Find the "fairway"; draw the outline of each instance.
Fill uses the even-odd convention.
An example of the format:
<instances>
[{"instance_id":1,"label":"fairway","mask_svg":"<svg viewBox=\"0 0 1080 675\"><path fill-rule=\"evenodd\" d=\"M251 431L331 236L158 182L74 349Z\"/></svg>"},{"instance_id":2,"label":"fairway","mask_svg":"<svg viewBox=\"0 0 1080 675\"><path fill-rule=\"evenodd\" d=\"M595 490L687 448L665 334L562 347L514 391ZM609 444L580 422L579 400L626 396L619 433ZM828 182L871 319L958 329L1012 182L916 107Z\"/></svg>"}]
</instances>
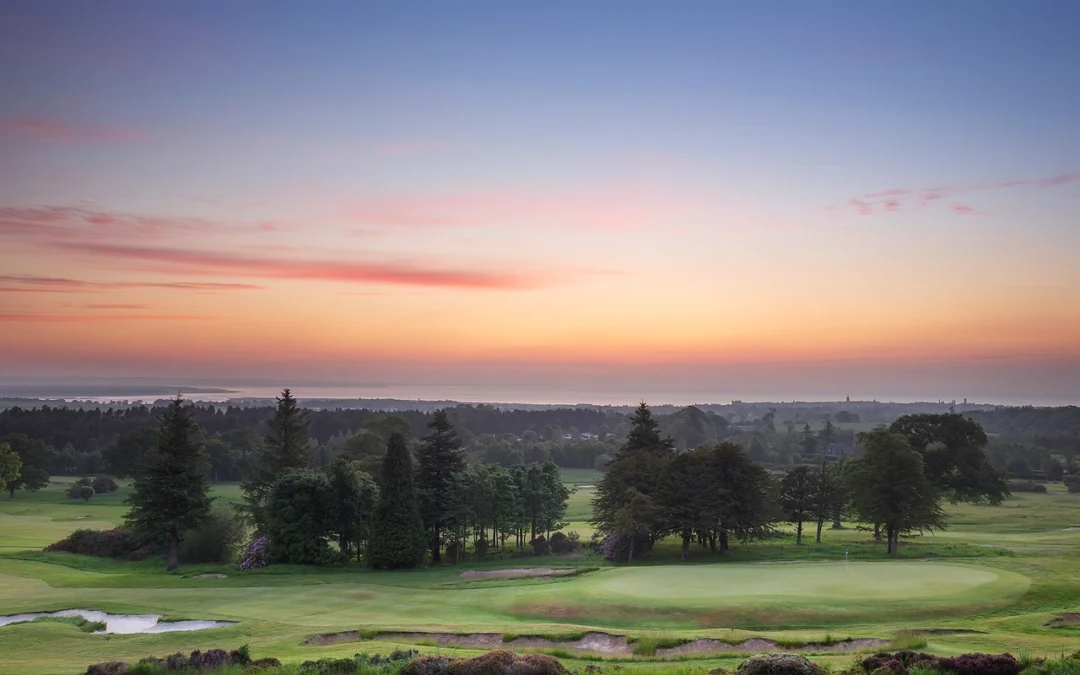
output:
<instances>
[{"instance_id":1,"label":"fairway","mask_svg":"<svg viewBox=\"0 0 1080 675\"><path fill-rule=\"evenodd\" d=\"M850 563L766 564L685 567L671 566L611 570L586 583L610 597L623 596L629 601L635 599L664 599L684 603L739 604L759 598L787 597L859 600L909 600L931 597L938 599L975 594L984 599L992 599L1023 592L1028 586L1027 580L1015 574L982 567L926 562L887 563Z\"/></svg>"}]
</instances>

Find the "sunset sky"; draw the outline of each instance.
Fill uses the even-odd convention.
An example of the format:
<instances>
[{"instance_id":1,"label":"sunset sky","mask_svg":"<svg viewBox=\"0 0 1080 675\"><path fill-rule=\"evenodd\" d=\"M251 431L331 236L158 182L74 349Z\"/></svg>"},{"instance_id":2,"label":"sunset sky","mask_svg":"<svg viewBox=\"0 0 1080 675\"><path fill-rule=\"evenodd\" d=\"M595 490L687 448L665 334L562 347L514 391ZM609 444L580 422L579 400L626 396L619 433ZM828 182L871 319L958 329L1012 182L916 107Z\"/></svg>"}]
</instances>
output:
<instances>
[{"instance_id":1,"label":"sunset sky","mask_svg":"<svg viewBox=\"0 0 1080 675\"><path fill-rule=\"evenodd\" d=\"M172 383L389 385L470 387L477 400L531 399L570 402L604 391L610 400L705 401L736 397L930 399L1080 404L1080 3L1063 0L580 2L259 2L7 0L0 10L0 384L44 378L154 378Z\"/></svg>"}]
</instances>

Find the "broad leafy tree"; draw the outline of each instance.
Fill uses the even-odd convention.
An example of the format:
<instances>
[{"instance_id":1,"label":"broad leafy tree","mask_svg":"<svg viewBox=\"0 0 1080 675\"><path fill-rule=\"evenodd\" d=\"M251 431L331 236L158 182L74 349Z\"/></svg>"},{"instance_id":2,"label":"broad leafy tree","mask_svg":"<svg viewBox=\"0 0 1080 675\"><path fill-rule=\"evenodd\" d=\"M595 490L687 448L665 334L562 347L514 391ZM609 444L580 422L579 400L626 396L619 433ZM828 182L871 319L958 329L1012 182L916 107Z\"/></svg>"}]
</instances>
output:
<instances>
[{"instance_id":1,"label":"broad leafy tree","mask_svg":"<svg viewBox=\"0 0 1080 675\"><path fill-rule=\"evenodd\" d=\"M19 479L21 475L22 461L18 454L15 453L7 443L0 443L0 490L4 490L9 483L13 483Z\"/></svg>"},{"instance_id":2,"label":"broad leafy tree","mask_svg":"<svg viewBox=\"0 0 1080 675\"><path fill-rule=\"evenodd\" d=\"M890 431L903 435L912 448L922 455L927 478L952 502L962 502L999 504L1009 494L1005 477L992 466L985 452L988 439L982 427L976 422L960 414L917 414L900 417L889 427Z\"/></svg>"},{"instance_id":3,"label":"broad leafy tree","mask_svg":"<svg viewBox=\"0 0 1080 675\"><path fill-rule=\"evenodd\" d=\"M802 545L803 523L814 518L815 495L818 482L811 467L803 465L790 470L780 481L779 504L787 521L793 523L796 528L796 545ZM820 526L818 531L820 536Z\"/></svg>"},{"instance_id":4,"label":"broad leafy tree","mask_svg":"<svg viewBox=\"0 0 1080 675\"><path fill-rule=\"evenodd\" d=\"M404 436L394 432L390 437L384 462L378 503L373 518L369 546L369 562L375 569L395 569L415 567L423 561L428 541L423 521L418 508L412 460Z\"/></svg>"},{"instance_id":5,"label":"broad leafy tree","mask_svg":"<svg viewBox=\"0 0 1080 675\"><path fill-rule=\"evenodd\" d=\"M930 531L944 528L944 516L938 491L926 475L923 460L920 454L913 450L905 437L884 428L860 434L859 440L864 449L864 455L851 463L846 476L853 510L865 522L880 525L886 536L889 554L894 555L898 549L899 535L915 531Z\"/></svg>"},{"instance_id":6,"label":"broad leafy tree","mask_svg":"<svg viewBox=\"0 0 1080 675\"><path fill-rule=\"evenodd\" d=\"M199 429L193 419L191 408L178 397L171 402L162 417L159 429L158 450L135 478L130 496L126 502L132 507L126 517L128 524L144 538L159 540L167 540L169 544L168 572L179 568L180 533L196 528L209 517L211 502L208 492L206 455L198 441Z\"/></svg>"},{"instance_id":7,"label":"broad leafy tree","mask_svg":"<svg viewBox=\"0 0 1080 675\"><path fill-rule=\"evenodd\" d=\"M355 551L357 559L361 558L367 542L373 514L378 498L378 489L372 477L361 469L359 462L338 456L326 470L332 493L335 520L333 528L336 533L342 558L346 560L350 559L350 551Z\"/></svg>"},{"instance_id":8,"label":"broad leafy tree","mask_svg":"<svg viewBox=\"0 0 1080 675\"><path fill-rule=\"evenodd\" d=\"M158 430L150 426L144 426L122 434L104 448L102 452L103 459L109 471L115 475L122 478L135 475L142 464L156 449L158 441Z\"/></svg>"},{"instance_id":9,"label":"broad leafy tree","mask_svg":"<svg viewBox=\"0 0 1080 675\"><path fill-rule=\"evenodd\" d=\"M447 524L449 507L454 500L451 490L453 486L452 477L465 467L465 459L462 444L444 410L438 410L428 426L431 432L422 440L417 457L417 486L420 512L426 529L433 563L439 563L443 531Z\"/></svg>"},{"instance_id":10,"label":"broad leafy tree","mask_svg":"<svg viewBox=\"0 0 1080 675\"><path fill-rule=\"evenodd\" d=\"M245 494L246 510L251 517L258 531L262 532L266 525L264 507L271 487L276 480L288 470L308 468L312 458L306 413L297 402L287 387L277 399L277 406L273 416L268 423L269 430L261 447L257 449L246 478L241 485Z\"/></svg>"},{"instance_id":11,"label":"broad leafy tree","mask_svg":"<svg viewBox=\"0 0 1080 675\"><path fill-rule=\"evenodd\" d=\"M831 518L835 529L841 528L840 519L846 498L842 475L844 464L838 463L831 464L824 462L814 473L814 491L812 512L813 518L816 522L816 542L820 544L822 530L825 522Z\"/></svg>"},{"instance_id":12,"label":"broad leafy tree","mask_svg":"<svg viewBox=\"0 0 1080 675\"><path fill-rule=\"evenodd\" d=\"M57 453L40 440L32 438L23 433L12 433L0 438L0 442L6 443L19 458L22 463L19 476L7 483L8 496L13 498L17 490L35 491L48 486L51 471L54 465Z\"/></svg>"},{"instance_id":13,"label":"broad leafy tree","mask_svg":"<svg viewBox=\"0 0 1080 675\"><path fill-rule=\"evenodd\" d=\"M326 543L336 524L334 491L325 473L310 469L292 469L281 475L271 486L265 506L266 527L265 532L269 539L270 558L273 562L311 565L326 564L336 559Z\"/></svg>"}]
</instances>

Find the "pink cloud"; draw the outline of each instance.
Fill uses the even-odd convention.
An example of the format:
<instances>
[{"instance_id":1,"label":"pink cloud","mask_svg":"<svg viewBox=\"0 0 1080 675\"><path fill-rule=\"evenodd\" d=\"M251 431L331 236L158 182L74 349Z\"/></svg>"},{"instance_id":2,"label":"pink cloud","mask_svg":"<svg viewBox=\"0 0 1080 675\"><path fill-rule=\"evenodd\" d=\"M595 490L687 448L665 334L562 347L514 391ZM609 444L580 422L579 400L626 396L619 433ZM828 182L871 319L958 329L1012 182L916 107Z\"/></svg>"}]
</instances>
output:
<instances>
[{"instance_id":1,"label":"pink cloud","mask_svg":"<svg viewBox=\"0 0 1080 675\"><path fill-rule=\"evenodd\" d=\"M145 139L146 135L140 131L118 126L89 124L83 125L75 125L63 122L41 118L26 117L28 118L7 118L0 121L0 128L8 135L24 140L64 142L130 142Z\"/></svg>"},{"instance_id":2,"label":"pink cloud","mask_svg":"<svg viewBox=\"0 0 1080 675\"><path fill-rule=\"evenodd\" d=\"M72 239L105 240L115 238L158 238L176 235L189 235L213 231L222 228L219 224L195 218L172 218L150 217L103 211L81 206L49 206L33 208L0 207L0 236L10 236L34 239Z\"/></svg>"},{"instance_id":3,"label":"pink cloud","mask_svg":"<svg viewBox=\"0 0 1080 675\"><path fill-rule=\"evenodd\" d=\"M1005 181L996 183L957 187L946 186L933 188L911 189L893 188L864 195L864 199L851 199L846 203L860 215L872 215L876 207L891 212L898 212L910 207L917 210L933 205L933 203L954 195L985 191L992 191L1022 187L1052 188L1080 182L1080 173L1073 172L1037 179L1026 179ZM965 204L950 206L950 211L958 215L984 215L984 212Z\"/></svg>"},{"instance_id":4,"label":"pink cloud","mask_svg":"<svg viewBox=\"0 0 1080 675\"><path fill-rule=\"evenodd\" d=\"M80 293L107 290L136 289L142 288L199 292L219 292L239 290L256 290L264 287L258 285L239 283L194 282L162 282L140 281L104 282L87 281L67 278L45 277L30 275L2 275L0 279L0 292L15 293Z\"/></svg>"},{"instance_id":5,"label":"pink cloud","mask_svg":"<svg viewBox=\"0 0 1080 675\"><path fill-rule=\"evenodd\" d=\"M85 309L98 310L132 310L147 309L149 305L141 304L90 304L85 305Z\"/></svg>"},{"instance_id":6,"label":"pink cloud","mask_svg":"<svg viewBox=\"0 0 1080 675\"><path fill-rule=\"evenodd\" d=\"M503 193L477 193L452 195L375 198L356 202L346 210L346 216L358 225L380 227L416 227L514 225L528 224L619 231L641 230L670 221L671 217L686 211L688 205L683 199L663 196L650 189L622 189L596 192L561 194Z\"/></svg>"},{"instance_id":7,"label":"pink cloud","mask_svg":"<svg viewBox=\"0 0 1080 675\"><path fill-rule=\"evenodd\" d=\"M856 209L857 213L860 215L872 215L874 212L872 206L868 203L853 198L849 200L848 205Z\"/></svg>"},{"instance_id":8,"label":"pink cloud","mask_svg":"<svg viewBox=\"0 0 1080 675\"><path fill-rule=\"evenodd\" d=\"M955 204L950 207L953 213L960 215L986 215L985 212L980 211L970 205L962 204Z\"/></svg>"},{"instance_id":9,"label":"pink cloud","mask_svg":"<svg viewBox=\"0 0 1080 675\"><path fill-rule=\"evenodd\" d=\"M450 147L449 144L441 141L416 141L393 144L387 144L376 146L375 151L379 154L385 156L407 156L442 151Z\"/></svg>"},{"instance_id":10,"label":"pink cloud","mask_svg":"<svg viewBox=\"0 0 1080 675\"><path fill-rule=\"evenodd\" d=\"M196 250L112 245L87 242L58 242L55 247L109 260L112 266L123 260L154 263L154 268L176 274L213 274L225 276L416 286L487 289L529 289L548 285L574 273L552 270L537 272L485 269L454 269L407 262L363 262L328 259L290 259L279 257L268 258Z\"/></svg>"},{"instance_id":11,"label":"pink cloud","mask_svg":"<svg viewBox=\"0 0 1080 675\"><path fill-rule=\"evenodd\" d=\"M204 316L174 315L107 314L91 314L87 315L73 314L0 314L0 321L32 323L78 323L124 321L179 321L208 320L212 318Z\"/></svg>"}]
</instances>

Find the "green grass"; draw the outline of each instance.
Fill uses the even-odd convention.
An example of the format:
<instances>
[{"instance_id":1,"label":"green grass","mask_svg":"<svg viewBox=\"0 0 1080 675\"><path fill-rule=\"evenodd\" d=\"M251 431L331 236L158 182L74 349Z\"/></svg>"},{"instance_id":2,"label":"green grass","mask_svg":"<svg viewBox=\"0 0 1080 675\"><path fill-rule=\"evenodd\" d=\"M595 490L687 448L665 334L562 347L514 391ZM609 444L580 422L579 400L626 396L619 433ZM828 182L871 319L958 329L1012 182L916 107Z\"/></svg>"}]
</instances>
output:
<instances>
[{"instance_id":1,"label":"green grass","mask_svg":"<svg viewBox=\"0 0 1080 675\"><path fill-rule=\"evenodd\" d=\"M359 650L385 653L404 645L377 639L385 632L488 632L568 641L594 630L629 636L635 656L618 660L626 671L701 672L718 665L733 670L741 657L684 655L677 661L657 661L655 651L705 636L736 644L756 636L792 646L822 642L822 635L892 639L891 648L923 648L938 654L984 651L1053 656L1076 649L1080 627L1048 628L1044 624L1059 613L1080 611L1080 531L1066 529L1080 525L1080 498L1053 486L1049 494L1021 494L999 506L948 506L949 530L903 540L900 558L889 561L882 545L855 527L823 533L823 543L795 546L793 535L747 545L736 542L723 558L693 547L689 564L679 564L679 541L665 541L630 567L616 567L590 556L578 559L504 557L483 563L485 568L551 566L593 569L587 574L551 581L525 579L461 585L460 572L474 564L395 572L375 572L358 568L301 568L281 565L248 573L215 565L185 566L180 574L164 574L161 561L123 562L40 552L40 548L82 527L108 527L122 522L124 493L97 496L88 503L64 497L62 484L0 501L0 612L10 613L81 608L114 612L161 613L167 618L238 620L235 626L203 632L99 636L67 622L43 621L0 627L0 673L78 673L94 662L250 644L256 656L275 656L290 665L316 658L350 656ZM568 519L586 540L591 488L579 488L571 499ZM356 630L363 641L304 647L309 635ZM821 654L813 659L841 668L852 663L850 654ZM228 503L240 499L237 485L215 486L215 494ZM422 650L451 655L474 655L480 651L431 645ZM596 662L555 646L571 668ZM198 572L223 572L227 579L192 579ZM598 477L583 472L569 478L584 486ZM980 632L923 634L924 629Z\"/></svg>"}]
</instances>

